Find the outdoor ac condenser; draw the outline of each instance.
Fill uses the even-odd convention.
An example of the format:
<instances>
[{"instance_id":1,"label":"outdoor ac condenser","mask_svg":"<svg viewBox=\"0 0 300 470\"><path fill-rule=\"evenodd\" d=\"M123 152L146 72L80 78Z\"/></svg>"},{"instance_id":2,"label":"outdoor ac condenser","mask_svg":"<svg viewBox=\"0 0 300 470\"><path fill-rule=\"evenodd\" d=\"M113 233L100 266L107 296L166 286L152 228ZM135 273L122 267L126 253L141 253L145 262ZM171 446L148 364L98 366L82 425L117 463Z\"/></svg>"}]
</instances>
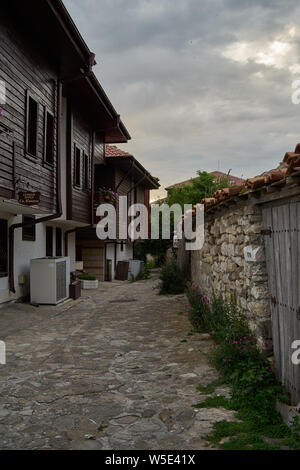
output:
<instances>
[{"instance_id":1,"label":"outdoor ac condenser","mask_svg":"<svg viewBox=\"0 0 300 470\"><path fill-rule=\"evenodd\" d=\"M70 271L70 257L47 257L45 258L32 259L30 263L30 287L31 303L40 304L57 304L63 301L69 297Z\"/></svg>"}]
</instances>

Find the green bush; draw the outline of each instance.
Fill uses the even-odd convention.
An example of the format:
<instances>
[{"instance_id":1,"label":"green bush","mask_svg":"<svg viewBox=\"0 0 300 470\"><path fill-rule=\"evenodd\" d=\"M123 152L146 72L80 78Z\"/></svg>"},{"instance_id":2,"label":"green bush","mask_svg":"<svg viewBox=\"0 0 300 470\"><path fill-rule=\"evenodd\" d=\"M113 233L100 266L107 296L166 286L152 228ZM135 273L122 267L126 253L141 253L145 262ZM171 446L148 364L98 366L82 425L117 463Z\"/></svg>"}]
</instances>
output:
<instances>
[{"instance_id":1,"label":"green bush","mask_svg":"<svg viewBox=\"0 0 300 470\"><path fill-rule=\"evenodd\" d=\"M93 281L96 280L96 276L93 274L80 274L78 277L79 280Z\"/></svg>"},{"instance_id":2,"label":"green bush","mask_svg":"<svg viewBox=\"0 0 300 470\"><path fill-rule=\"evenodd\" d=\"M205 295L201 294L199 286L189 286L186 291L189 302L188 306L189 308L189 320L193 327L195 331L207 331L207 324L206 319L208 315L210 310L209 305L209 299Z\"/></svg>"},{"instance_id":3,"label":"green bush","mask_svg":"<svg viewBox=\"0 0 300 470\"><path fill-rule=\"evenodd\" d=\"M260 436L265 436L280 439L286 439L279 445L287 445L296 449L300 448L299 425L297 424L290 430L283 423L275 405L277 399L287 402L289 399L282 386L276 379L267 357L258 348L257 339L250 330L242 313L238 308L234 298L229 300L222 297L213 296L211 301L201 294L199 286L189 287L187 293L189 304L189 317L193 327L201 331L208 331L217 343L210 354L210 361L221 374L223 381L231 386L231 398L227 404L229 408L238 411L237 417L242 420L240 432L235 429L234 433L230 434L223 422L217 423L212 434L209 438L212 442L218 443L222 437L233 436L226 444L226 448L267 448L268 446ZM201 407L212 406L213 397L201 403ZM224 403L216 406L225 406ZM231 423L228 424L231 430ZM221 398L217 397L221 403Z\"/></svg>"},{"instance_id":4,"label":"green bush","mask_svg":"<svg viewBox=\"0 0 300 470\"><path fill-rule=\"evenodd\" d=\"M161 282L159 288L160 289L159 293L162 295L171 294L176 295L184 292L186 282L184 273L178 268L175 258L164 265L161 269L160 276L159 278Z\"/></svg>"},{"instance_id":5,"label":"green bush","mask_svg":"<svg viewBox=\"0 0 300 470\"><path fill-rule=\"evenodd\" d=\"M206 312L205 319L205 324L207 329L211 334L217 343L222 342L230 343L238 338L251 335L247 322L243 313L237 308L236 299L233 297L228 299L214 295L213 294L210 307Z\"/></svg>"},{"instance_id":6,"label":"green bush","mask_svg":"<svg viewBox=\"0 0 300 470\"><path fill-rule=\"evenodd\" d=\"M145 268L147 268L149 270L155 269L157 266L155 259L154 259L150 261L147 261L145 264Z\"/></svg>"}]
</instances>

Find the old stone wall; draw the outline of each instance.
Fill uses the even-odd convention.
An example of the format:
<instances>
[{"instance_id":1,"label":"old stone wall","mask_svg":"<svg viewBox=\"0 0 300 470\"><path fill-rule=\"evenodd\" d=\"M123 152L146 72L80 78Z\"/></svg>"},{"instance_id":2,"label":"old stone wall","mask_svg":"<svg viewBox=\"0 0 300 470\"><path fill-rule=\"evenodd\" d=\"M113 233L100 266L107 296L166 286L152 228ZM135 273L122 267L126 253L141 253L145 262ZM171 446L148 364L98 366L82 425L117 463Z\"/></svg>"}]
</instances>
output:
<instances>
[{"instance_id":1,"label":"old stone wall","mask_svg":"<svg viewBox=\"0 0 300 470\"><path fill-rule=\"evenodd\" d=\"M271 352L272 348L271 333L271 324L269 302L268 280L264 252L264 241L261 232L263 228L261 210L256 206L243 205L237 208L226 209L213 215L207 215L205 221L205 243L201 250L191 252L191 273L192 283L199 286L202 292L209 296L214 292L218 294L235 295L239 306L247 318L252 331L256 334L260 347L267 352Z\"/></svg>"}]
</instances>

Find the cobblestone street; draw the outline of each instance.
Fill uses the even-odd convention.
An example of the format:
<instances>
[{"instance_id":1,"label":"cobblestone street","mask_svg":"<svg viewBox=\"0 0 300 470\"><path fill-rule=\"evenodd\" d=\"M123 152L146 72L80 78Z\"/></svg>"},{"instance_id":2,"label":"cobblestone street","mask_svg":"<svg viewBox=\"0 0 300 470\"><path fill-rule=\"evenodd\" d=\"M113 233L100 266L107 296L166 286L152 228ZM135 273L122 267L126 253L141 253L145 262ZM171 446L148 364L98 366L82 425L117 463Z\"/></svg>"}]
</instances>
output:
<instances>
[{"instance_id":1,"label":"cobblestone street","mask_svg":"<svg viewBox=\"0 0 300 470\"><path fill-rule=\"evenodd\" d=\"M206 385L216 378L217 374L207 363L206 353L211 346L211 341L208 336L199 334L187 336L190 326L185 314L185 296L159 296L155 288L157 281L156 275L152 275L151 279L134 283L124 282L102 283L97 291L84 291L83 297L75 302L68 302L58 307L37 307L21 304L11 304L0 309L0 339L6 342L8 364L0 366L0 423L1 449L171 449L201 449L210 448L203 437L211 430L213 422L224 419L233 420L233 412L222 409L195 409L192 405L206 399L195 389L198 384Z\"/></svg>"}]
</instances>

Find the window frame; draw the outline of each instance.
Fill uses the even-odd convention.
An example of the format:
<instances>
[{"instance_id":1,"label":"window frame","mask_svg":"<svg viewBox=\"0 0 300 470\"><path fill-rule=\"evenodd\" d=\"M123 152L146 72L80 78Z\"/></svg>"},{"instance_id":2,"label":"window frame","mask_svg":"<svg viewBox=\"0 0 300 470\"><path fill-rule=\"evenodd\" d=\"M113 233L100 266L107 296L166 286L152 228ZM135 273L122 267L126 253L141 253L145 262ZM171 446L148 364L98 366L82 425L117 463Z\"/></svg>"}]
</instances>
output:
<instances>
[{"instance_id":1,"label":"window frame","mask_svg":"<svg viewBox=\"0 0 300 470\"><path fill-rule=\"evenodd\" d=\"M26 90L26 95L25 128L25 155L34 159L35 161L38 157L38 137L39 115L39 103L35 95L28 90ZM30 104L30 100L34 101L36 104L36 120L35 141L35 154L29 151L29 118Z\"/></svg>"},{"instance_id":2,"label":"window frame","mask_svg":"<svg viewBox=\"0 0 300 470\"><path fill-rule=\"evenodd\" d=\"M36 242L36 224L32 224L34 225L30 225L24 226L22 228L22 241ZM26 219L30 219L35 222L36 218L34 215L23 215L22 218L22 222L25 223L26 221ZM28 229L32 230L32 233L26 233L26 230Z\"/></svg>"},{"instance_id":3,"label":"window frame","mask_svg":"<svg viewBox=\"0 0 300 470\"><path fill-rule=\"evenodd\" d=\"M54 167L55 157L55 118L53 113L49 110L47 106L44 106L44 143L43 158L44 164L52 169ZM48 129L48 115L52 117L53 123L53 132L52 153L52 160L51 162L47 160L47 155L48 135L47 131Z\"/></svg>"},{"instance_id":4,"label":"window frame","mask_svg":"<svg viewBox=\"0 0 300 470\"><path fill-rule=\"evenodd\" d=\"M78 144L76 143L74 143L73 159L74 171L74 179L73 184L74 188L79 189L83 188L82 187L82 150ZM79 155L79 183L78 184L77 177L77 158ZM77 150L79 154L78 156L77 152Z\"/></svg>"},{"instance_id":5,"label":"window frame","mask_svg":"<svg viewBox=\"0 0 300 470\"><path fill-rule=\"evenodd\" d=\"M9 254L8 249L8 220L0 218L0 226L5 226L3 228L5 231L6 235L5 240L5 244L6 258L4 266L5 270L2 271L0 265L0 278L7 277L8 275L8 258ZM0 230L2 231L2 227L1 228Z\"/></svg>"},{"instance_id":6,"label":"window frame","mask_svg":"<svg viewBox=\"0 0 300 470\"><path fill-rule=\"evenodd\" d=\"M89 154L83 151L83 186L85 191L89 191L91 187L91 177L90 158Z\"/></svg>"}]
</instances>

